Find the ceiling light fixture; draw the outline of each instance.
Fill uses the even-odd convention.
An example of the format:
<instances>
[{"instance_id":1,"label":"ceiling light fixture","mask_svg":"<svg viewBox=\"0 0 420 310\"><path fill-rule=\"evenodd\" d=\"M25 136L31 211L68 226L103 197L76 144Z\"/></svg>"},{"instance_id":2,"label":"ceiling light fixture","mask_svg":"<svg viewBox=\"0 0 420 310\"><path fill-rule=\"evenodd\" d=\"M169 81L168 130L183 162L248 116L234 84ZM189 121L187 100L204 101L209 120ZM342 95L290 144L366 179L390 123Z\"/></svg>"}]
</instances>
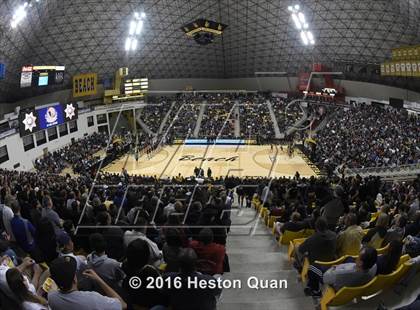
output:
<instances>
[{"instance_id":1,"label":"ceiling light fixture","mask_svg":"<svg viewBox=\"0 0 420 310\"><path fill-rule=\"evenodd\" d=\"M17 7L13 14L10 24L12 28L17 28L21 22L25 19L28 13L27 11L28 9L33 7L32 2L34 1L29 0L22 4ZM42 0L35 0L35 2L39 3Z\"/></svg>"},{"instance_id":2,"label":"ceiling light fixture","mask_svg":"<svg viewBox=\"0 0 420 310\"><path fill-rule=\"evenodd\" d=\"M141 34L143 28L144 20L146 16L147 15L143 12L139 13L138 12L134 12L134 16L132 21L129 23L129 27L128 36L126 39L125 44L125 49L128 53L128 51L133 51L137 49L138 41L136 37L137 36Z\"/></svg>"},{"instance_id":3,"label":"ceiling light fixture","mask_svg":"<svg viewBox=\"0 0 420 310\"><path fill-rule=\"evenodd\" d=\"M309 28L309 24L307 23L305 15L301 10L300 6L297 4L293 6L288 6L288 11L292 12L291 13L291 17L295 25L295 27L299 32L300 30L300 37L302 41L302 42L305 46L310 45L315 45L315 40L313 34L310 30Z\"/></svg>"}]
</instances>

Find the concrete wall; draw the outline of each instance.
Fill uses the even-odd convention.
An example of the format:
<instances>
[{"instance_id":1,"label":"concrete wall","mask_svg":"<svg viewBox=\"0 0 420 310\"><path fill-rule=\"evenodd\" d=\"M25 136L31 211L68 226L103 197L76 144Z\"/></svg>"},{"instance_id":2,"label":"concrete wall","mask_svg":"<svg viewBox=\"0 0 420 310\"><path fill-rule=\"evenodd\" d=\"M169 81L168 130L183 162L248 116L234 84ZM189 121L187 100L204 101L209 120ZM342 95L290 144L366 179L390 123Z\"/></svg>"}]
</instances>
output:
<instances>
[{"instance_id":1,"label":"concrete wall","mask_svg":"<svg viewBox=\"0 0 420 310\"><path fill-rule=\"evenodd\" d=\"M2 139L0 139L0 146L6 145L8 150L9 160L1 164L0 163L0 168L13 169L14 164L20 163L20 167L15 170L27 171L33 169L33 160L43 155L45 147L49 152L63 147L71 143L71 139L73 138L77 140L81 138L86 134L91 134L97 131L97 126L95 112L87 112L79 115L79 119L77 120L78 130L63 137L59 137L49 143L47 132L46 134L48 142L27 151L24 150L23 142L19 134L17 133ZM94 115L94 126L88 127L87 124L87 117ZM36 139L34 136L35 144L36 146Z\"/></svg>"},{"instance_id":2,"label":"concrete wall","mask_svg":"<svg viewBox=\"0 0 420 310\"><path fill-rule=\"evenodd\" d=\"M184 90L189 86L196 90L239 90L280 91L295 91L298 84L298 78L294 77L259 77L257 78L218 79L162 79L150 81L150 90L156 91L163 90L171 91ZM346 80L335 80L335 83L345 88L347 96L354 97L358 97L371 98L375 100L387 100L391 97L403 99L407 101L420 101L420 93L394 87L371 83ZM319 79L314 79L314 85L321 84Z\"/></svg>"},{"instance_id":3,"label":"concrete wall","mask_svg":"<svg viewBox=\"0 0 420 310\"><path fill-rule=\"evenodd\" d=\"M296 88L298 80L296 77L261 77L257 78L246 78L224 79L162 79L150 80L149 86L151 91L167 90L168 91L179 91L184 90L188 87L191 87L195 90L247 90L258 91L256 90L264 91L271 90L275 91L279 90L284 91L294 91Z\"/></svg>"},{"instance_id":4,"label":"concrete wall","mask_svg":"<svg viewBox=\"0 0 420 310\"><path fill-rule=\"evenodd\" d=\"M393 87L377 84L345 80L337 81L337 84L345 88L347 96L356 97L361 97L370 98L378 100L389 100L390 97L396 98L403 99L407 101L420 101L420 93L414 92L399 88Z\"/></svg>"}]
</instances>

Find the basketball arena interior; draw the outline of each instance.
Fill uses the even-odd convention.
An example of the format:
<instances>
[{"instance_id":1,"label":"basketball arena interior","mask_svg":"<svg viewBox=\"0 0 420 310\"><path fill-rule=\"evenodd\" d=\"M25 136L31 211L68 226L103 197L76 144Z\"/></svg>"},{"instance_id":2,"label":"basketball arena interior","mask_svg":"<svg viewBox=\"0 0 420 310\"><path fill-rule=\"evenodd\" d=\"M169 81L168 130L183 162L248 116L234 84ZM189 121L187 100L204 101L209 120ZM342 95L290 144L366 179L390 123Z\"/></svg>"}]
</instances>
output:
<instances>
[{"instance_id":1,"label":"basketball arena interior","mask_svg":"<svg viewBox=\"0 0 420 310\"><path fill-rule=\"evenodd\" d=\"M0 0L0 309L9 310L231 310L390 309L420 310L420 0L172 0Z\"/></svg>"}]
</instances>

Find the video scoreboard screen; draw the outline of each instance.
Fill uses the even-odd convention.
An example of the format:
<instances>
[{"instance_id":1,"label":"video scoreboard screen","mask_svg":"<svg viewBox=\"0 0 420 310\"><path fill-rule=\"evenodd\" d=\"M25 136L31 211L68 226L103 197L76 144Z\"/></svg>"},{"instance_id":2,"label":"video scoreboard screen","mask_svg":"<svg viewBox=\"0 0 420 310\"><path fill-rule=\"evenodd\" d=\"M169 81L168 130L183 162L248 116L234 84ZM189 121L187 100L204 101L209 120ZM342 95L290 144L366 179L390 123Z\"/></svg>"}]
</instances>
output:
<instances>
[{"instance_id":1,"label":"video scoreboard screen","mask_svg":"<svg viewBox=\"0 0 420 310\"><path fill-rule=\"evenodd\" d=\"M125 81L124 86L124 94L129 96L133 96L137 95L142 94L148 91L148 78L138 78L136 79L129 79Z\"/></svg>"},{"instance_id":2,"label":"video scoreboard screen","mask_svg":"<svg viewBox=\"0 0 420 310\"><path fill-rule=\"evenodd\" d=\"M78 107L76 103L64 104L56 103L51 105L37 109L33 108L27 109L20 111L19 118L19 126L20 136L25 136L36 132L42 130L47 129L51 127L57 126L72 120L76 120L78 117Z\"/></svg>"},{"instance_id":3,"label":"video scoreboard screen","mask_svg":"<svg viewBox=\"0 0 420 310\"><path fill-rule=\"evenodd\" d=\"M22 68L20 86L21 84L21 88L32 87L41 87L51 85L56 85L64 83L64 78L65 66L24 66Z\"/></svg>"},{"instance_id":4,"label":"video scoreboard screen","mask_svg":"<svg viewBox=\"0 0 420 310\"><path fill-rule=\"evenodd\" d=\"M0 80L4 79L5 77L5 64L1 63L0 64Z\"/></svg>"}]
</instances>

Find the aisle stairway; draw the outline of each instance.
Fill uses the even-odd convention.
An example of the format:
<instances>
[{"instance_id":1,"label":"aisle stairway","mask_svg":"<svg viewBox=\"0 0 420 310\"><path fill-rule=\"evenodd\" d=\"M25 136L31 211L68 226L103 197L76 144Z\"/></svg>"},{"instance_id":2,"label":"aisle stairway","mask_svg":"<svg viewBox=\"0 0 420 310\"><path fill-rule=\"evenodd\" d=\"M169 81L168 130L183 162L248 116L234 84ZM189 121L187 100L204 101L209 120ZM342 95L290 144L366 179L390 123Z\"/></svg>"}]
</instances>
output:
<instances>
[{"instance_id":1,"label":"aisle stairway","mask_svg":"<svg viewBox=\"0 0 420 310\"><path fill-rule=\"evenodd\" d=\"M273 236L260 219L256 217L256 210L249 208L244 208L241 210L233 209L231 217L232 221L232 227L227 242L227 252L229 256L231 271L230 273L226 273L223 277L230 280L240 279L242 283L242 289L224 289L218 309L225 310L287 310L297 309L301 310L314 309L312 298L304 296L302 284L297 281L297 274L292 268L287 259L287 251L286 247L279 247ZM247 288L247 278L254 276L262 280L266 279L287 280L289 287L282 289L262 289L258 290ZM254 232L253 236L250 232Z\"/></svg>"},{"instance_id":2,"label":"aisle stairway","mask_svg":"<svg viewBox=\"0 0 420 310\"><path fill-rule=\"evenodd\" d=\"M241 210L233 209L231 214L232 228L227 240L227 251L230 262L231 272L223 274L223 278L233 280L239 279L242 283L242 289L224 289L217 310L313 310L317 308L311 297L306 297L303 292L303 284L297 280L297 272L293 270L287 258L287 247L278 245L270 231L266 227L264 223L257 215L255 210L250 208L245 208ZM338 307L330 307L330 310L375 310L381 302L388 309L393 309L409 304L415 300L420 293L420 278L419 274L399 293L390 289L368 299ZM262 280L267 279L288 280L287 289L263 289L257 290L248 288L246 284L247 280L252 275Z\"/></svg>"},{"instance_id":3,"label":"aisle stairway","mask_svg":"<svg viewBox=\"0 0 420 310\"><path fill-rule=\"evenodd\" d=\"M280 139L282 136L282 135L280 131L275 113L273 109L271 101L268 100L264 103L266 103L270 114L273 125L274 130L276 139Z\"/></svg>"},{"instance_id":4,"label":"aisle stairway","mask_svg":"<svg viewBox=\"0 0 420 310\"><path fill-rule=\"evenodd\" d=\"M176 103L176 101L173 101L170 108L164 117L164 118L161 123L158 131L158 135L159 133L160 135L165 127L165 126L168 121L169 116L171 115L172 110L173 110ZM171 121L170 119L169 121Z\"/></svg>"},{"instance_id":5,"label":"aisle stairway","mask_svg":"<svg viewBox=\"0 0 420 310\"><path fill-rule=\"evenodd\" d=\"M193 135L196 139L198 137L201 126L202 120L203 120L203 116L206 110L207 106L207 101L202 101L204 102L200 105L200 109L196 124L193 134Z\"/></svg>"},{"instance_id":6,"label":"aisle stairway","mask_svg":"<svg viewBox=\"0 0 420 310\"><path fill-rule=\"evenodd\" d=\"M236 100L235 103L234 112L233 110L235 122L234 125L234 133L235 137L240 137L240 116L239 101ZM238 117L235 117L236 116Z\"/></svg>"}]
</instances>

